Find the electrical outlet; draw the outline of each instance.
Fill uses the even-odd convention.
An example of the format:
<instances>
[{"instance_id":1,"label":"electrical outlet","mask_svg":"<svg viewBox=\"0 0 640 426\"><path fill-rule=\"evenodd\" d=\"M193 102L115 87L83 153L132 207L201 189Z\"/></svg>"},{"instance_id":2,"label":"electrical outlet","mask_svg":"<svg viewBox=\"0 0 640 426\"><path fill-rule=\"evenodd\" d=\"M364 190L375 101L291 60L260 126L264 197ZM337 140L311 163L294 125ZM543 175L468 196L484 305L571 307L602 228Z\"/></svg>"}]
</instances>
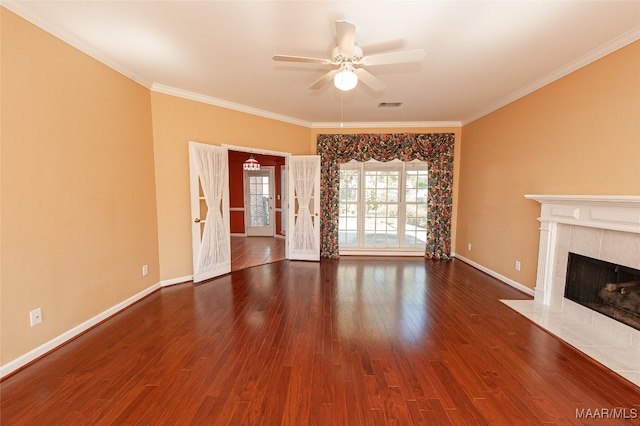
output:
<instances>
[{"instance_id":1,"label":"electrical outlet","mask_svg":"<svg viewBox=\"0 0 640 426\"><path fill-rule=\"evenodd\" d=\"M37 308L37 309L30 311L30 323L31 327L41 323L42 321L42 315L41 308Z\"/></svg>"},{"instance_id":2,"label":"electrical outlet","mask_svg":"<svg viewBox=\"0 0 640 426\"><path fill-rule=\"evenodd\" d=\"M142 268L142 275L144 276L148 275L149 271L148 265L143 265Z\"/></svg>"},{"instance_id":3,"label":"electrical outlet","mask_svg":"<svg viewBox=\"0 0 640 426\"><path fill-rule=\"evenodd\" d=\"M520 271L521 267L521 265L520 261L516 260L515 263L515 269L516 271Z\"/></svg>"},{"instance_id":4,"label":"electrical outlet","mask_svg":"<svg viewBox=\"0 0 640 426\"><path fill-rule=\"evenodd\" d=\"M468 251L470 251L472 250L472 246L471 243L468 243L468 247L467 245Z\"/></svg>"}]
</instances>

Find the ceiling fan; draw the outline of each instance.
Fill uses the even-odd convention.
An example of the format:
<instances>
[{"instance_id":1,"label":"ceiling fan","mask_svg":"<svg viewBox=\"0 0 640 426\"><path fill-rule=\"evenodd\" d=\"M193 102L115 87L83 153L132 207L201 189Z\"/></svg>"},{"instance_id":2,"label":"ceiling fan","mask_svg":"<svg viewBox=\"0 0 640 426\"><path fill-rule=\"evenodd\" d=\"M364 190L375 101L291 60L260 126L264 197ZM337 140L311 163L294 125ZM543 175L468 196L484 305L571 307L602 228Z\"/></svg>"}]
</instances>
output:
<instances>
[{"instance_id":1,"label":"ceiling fan","mask_svg":"<svg viewBox=\"0 0 640 426\"><path fill-rule=\"evenodd\" d=\"M338 67L327 73L310 86L310 89L319 89L332 79L338 89L345 91L355 88L359 80L375 91L379 91L385 88L385 84L363 67L368 66L382 65L422 61L426 54L423 49L419 49L384 53L367 56L363 56L363 50L355 44L355 25L347 21L340 20L336 22L337 45L333 50L331 59L283 55L274 55L273 60L277 61L328 64Z\"/></svg>"}]
</instances>

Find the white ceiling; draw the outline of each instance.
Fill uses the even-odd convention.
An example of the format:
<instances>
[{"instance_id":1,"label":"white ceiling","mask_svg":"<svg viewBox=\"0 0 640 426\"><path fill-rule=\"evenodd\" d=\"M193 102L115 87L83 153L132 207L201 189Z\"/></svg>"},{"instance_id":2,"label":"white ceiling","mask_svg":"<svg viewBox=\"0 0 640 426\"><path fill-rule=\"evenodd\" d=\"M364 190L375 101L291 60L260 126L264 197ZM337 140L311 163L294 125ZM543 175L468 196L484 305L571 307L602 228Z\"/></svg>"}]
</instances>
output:
<instances>
[{"instance_id":1,"label":"white ceiling","mask_svg":"<svg viewBox=\"0 0 640 426\"><path fill-rule=\"evenodd\" d=\"M640 1L627 1L301 1L2 1L2 5L151 89L312 127L370 125L461 125L475 119L640 38ZM335 43L335 20L345 19L356 25L356 43L369 55L391 51L423 48L427 57L420 63L372 66L367 69L387 85L378 93L361 84L350 92L340 92L330 84L317 91L308 87L330 69L331 65L273 62L273 54L330 57ZM379 102L403 102L400 108L378 108Z\"/></svg>"}]
</instances>

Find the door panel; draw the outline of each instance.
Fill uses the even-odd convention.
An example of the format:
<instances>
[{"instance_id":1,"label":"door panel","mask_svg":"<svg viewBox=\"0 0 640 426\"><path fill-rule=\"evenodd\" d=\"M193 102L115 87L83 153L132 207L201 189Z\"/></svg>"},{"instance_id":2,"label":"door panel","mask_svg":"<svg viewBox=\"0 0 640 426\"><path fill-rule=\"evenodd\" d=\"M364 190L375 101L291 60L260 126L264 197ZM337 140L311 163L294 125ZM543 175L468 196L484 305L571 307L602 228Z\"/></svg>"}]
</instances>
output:
<instances>
[{"instance_id":1,"label":"door panel","mask_svg":"<svg viewBox=\"0 0 640 426\"><path fill-rule=\"evenodd\" d=\"M288 251L287 255L290 260L308 260L319 261L320 255L320 157L316 155L310 156L288 156L289 177L288 182L288 224L287 229Z\"/></svg>"},{"instance_id":2,"label":"door panel","mask_svg":"<svg viewBox=\"0 0 640 426\"><path fill-rule=\"evenodd\" d=\"M274 174L274 167L267 166L258 171L244 171L245 211L245 232L247 236L274 236L274 197L275 189Z\"/></svg>"},{"instance_id":3,"label":"door panel","mask_svg":"<svg viewBox=\"0 0 640 426\"><path fill-rule=\"evenodd\" d=\"M194 283L209 279L230 272L231 268L229 209L228 170L228 149L189 141L190 186L192 222L193 274Z\"/></svg>"}]
</instances>

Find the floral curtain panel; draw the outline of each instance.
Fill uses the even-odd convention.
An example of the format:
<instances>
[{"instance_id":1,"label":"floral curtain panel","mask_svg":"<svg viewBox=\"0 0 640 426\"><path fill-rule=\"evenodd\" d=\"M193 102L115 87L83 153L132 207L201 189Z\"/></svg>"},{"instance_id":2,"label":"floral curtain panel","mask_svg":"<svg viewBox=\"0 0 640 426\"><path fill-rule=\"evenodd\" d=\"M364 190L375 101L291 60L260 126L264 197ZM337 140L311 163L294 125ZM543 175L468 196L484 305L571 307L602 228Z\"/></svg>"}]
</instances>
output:
<instances>
[{"instance_id":1,"label":"floral curtain panel","mask_svg":"<svg viewBox=\"0 0 640 426\"><path fill-rule=\"evenodd\" d=\"M435 259L449 259L451 252L451 234L454 134L445 132L444 134L360 134L318 135L317 152L321 157L321 256L332 258L339 257L338 245L339 185L339 164L354 160L361 162L373 159L379 161L390 161L396 159L407 162L415 159L428 162L429 186L427 205L428 223L425 257Z\"/></svg>"}]
</instances>

